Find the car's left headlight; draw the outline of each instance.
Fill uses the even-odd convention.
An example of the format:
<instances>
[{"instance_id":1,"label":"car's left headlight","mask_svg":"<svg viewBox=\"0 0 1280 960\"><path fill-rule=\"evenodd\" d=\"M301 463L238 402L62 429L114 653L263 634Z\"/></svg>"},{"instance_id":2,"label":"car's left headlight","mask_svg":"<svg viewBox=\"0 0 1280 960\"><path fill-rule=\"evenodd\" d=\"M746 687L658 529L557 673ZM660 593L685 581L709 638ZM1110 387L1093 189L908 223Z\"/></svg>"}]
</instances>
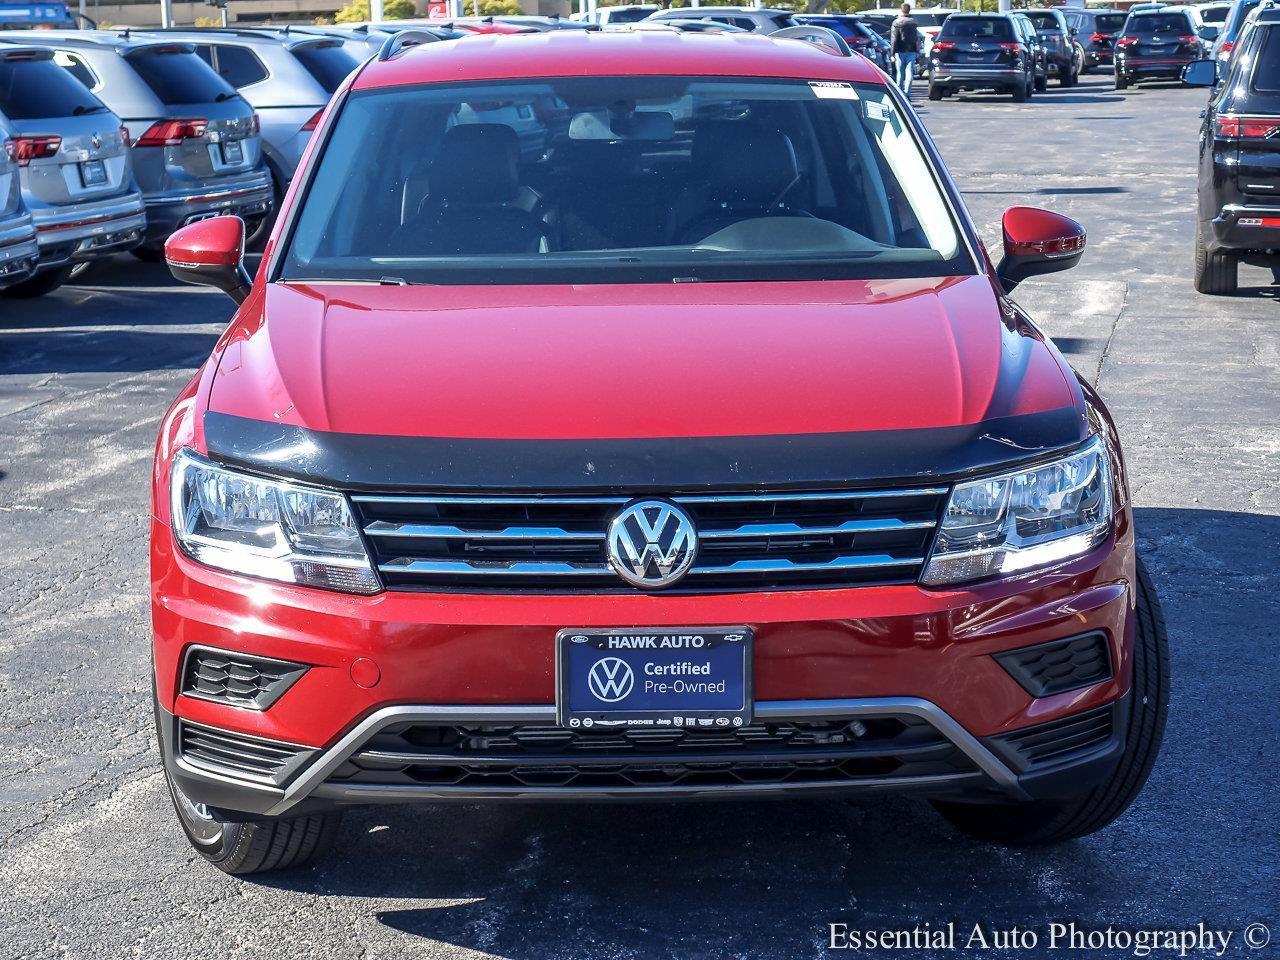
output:
<instances>
[{"instance_id":1,"label":"car's left headlight","mask_svg":"<svg viewBox=\"0 0 1280 960\"><path fill-rule=\"evenodd\" d=\"M183 551L197 562L223 570L273 580L360 594L374 594L382 587L373 569L346 499L340 494L253 476L217 465L184 449L174 459L171 482L172 528Z\"/></svg>"},{"instance_id":2,"label":"car's left headlight","mask_svg":"<svg viewBox=\"0 0 1280 960\"><path fill-rule=\"evenodd\" d=\"M1052 565L1089 552L1109 535L1112 517L1112 476L1104 444L1096 437L1069 456L1018 472L957 484L953 490L928 563L920 580L926 586L950 585Z\"/></svg>"}]
</instances>

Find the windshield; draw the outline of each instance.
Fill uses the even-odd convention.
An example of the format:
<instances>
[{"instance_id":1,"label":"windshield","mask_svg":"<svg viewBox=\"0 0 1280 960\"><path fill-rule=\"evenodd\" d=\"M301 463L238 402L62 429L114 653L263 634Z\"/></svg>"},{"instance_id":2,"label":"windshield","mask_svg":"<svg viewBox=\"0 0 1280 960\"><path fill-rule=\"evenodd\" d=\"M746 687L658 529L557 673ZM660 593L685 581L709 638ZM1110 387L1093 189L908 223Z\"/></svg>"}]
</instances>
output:
<instances>
[{"instance_id":1,"label":"windshield","mask_svg":"<svg viewBox=\"0 0 1280 960\"><path fill-rule=\"evenodd\" d=\"M1201 7L1200 12L1201 19L1204 23L1211 24L1225 23L1230 7L1222 6L1224 7Z\"/></svg>"},{"instance_id":2,"label":"windshield","mask_svg":"<svg viewBox=\"0 0 1280 960\"><path fill-rule=\"evenodd\" d=\"M174 47L145 47L128 55L126 59L161 101L167 105L182 105L211 103L237 96L236 92L191 49Z\"/></svg>"},{"instance_id":3,"label":"windshield","mask_svg":"<svg viewBox=\"0 0 1280 960\"><path fill-rule=\"evenodd\" d=\"M364 91L351 95L327 142L282 262L283 279L383 279L436 283L584 283L931 276L974 272L950 210L910 126L883 86L827 82L690 79L679 77L595 77L485 84L434 85Z\"/></svg>"},{"instance_id":4,"label":"windshield","mask_svg":"<svg viewBox=\"0 0 1280 960\"><path fill-rule=\"evenodd\" d=\"M941 26L951 15L951 11L939 13L922 13L914 12L910 14L920 27L928 27Z\"/></svg>"},{"instance_id":5,"label":"windshield","mask_svg":"<svg viewBox=\"0 0 1280 960\"><path fill-rule=\"evenodd\" d=\"M1061 24L1053 13L1047 12L1025 12L1024 14L1036 27L1038 31L1061 30Z\"/></svg>"},{"instance_id":6,"label":"windshield","mask_svg":"<svg viewBox=\"0 0 1280 960\"><path fill-rule=\"evenodd\" d=\"M0 112L13 120L27 120L79 116L84 114L104 112L107 108L76 79L44 54L35 59L27 59L28 55L23 53L0 57Z\"/></svg>"},{"instance_id":7,"label":"windshield","mask_svg":"<svg viewBox=\"0 0 1280 960\"><path fill-rule=\"evenodd\" d=\"M1127 22L1124 32L1128 34L1167 33L1188 34L1192 32L1189 20L1182 14L1161 14L1131 15Z\"/></svg>"},{"instance_id":8,"label":"windshield","mask_svg":"<svg viewBox=\"0 0 1280 960\"><path fill-rule=\"evenodd\" d=\"M1095 19L1095 28L1097 32L1106 33L1114 33L1122 28L1126 18L1125 14L1108 14L1104 15L1098 15Z\"/></svg>"},{"instance_id":9,"label":"windshield","mask_svg":"<svg viewBox=\"0 0 1280 960\"><path fill-rule=\"evenodd\" d=\"M1008 41L1013 39L1012 26L1007 19L1000 17L983 18L979 17L951 17L945 24L939 36L943 40L975 40Z\"/></svg>"},{"instance_id":10,"label":"windshield","mask_svg":"<svg viewBox=\"0 0 1280 960\"><path fill-rule=\"evenodd\" d=\"M345 79L359 64L355 57L344 49L343 42L335 40L303 44L292 48L293 55L320 84L326 93L333 94Z\"/></svg>"}]
</instances>

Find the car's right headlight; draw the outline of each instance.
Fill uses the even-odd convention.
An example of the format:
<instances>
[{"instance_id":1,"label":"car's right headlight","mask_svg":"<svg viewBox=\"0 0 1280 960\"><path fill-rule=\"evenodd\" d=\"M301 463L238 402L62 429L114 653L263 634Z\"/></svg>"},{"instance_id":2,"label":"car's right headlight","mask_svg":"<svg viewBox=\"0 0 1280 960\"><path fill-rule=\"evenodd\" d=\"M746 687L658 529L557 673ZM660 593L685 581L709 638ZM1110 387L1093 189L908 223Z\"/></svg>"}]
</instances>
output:
<instances>
[{"instance_id":1,"label":"car's right headlight","mask_svg":"<svg viewBox=\"0 0 1280 960\"><path fill-rule=\"evenodd\" d=\"M337 493L258 477L219 466L185 449L174 458L171 481L172 528L183 551L193 559L210 567L267 579L360 594L373 594L381 590L345 496Z\"/></svg>"},{"instance_id":2,"label":"car's right headlight","mask_svg":"<svg viewBox=\"0 0 1280 960\"><path fill-rule=\"evenodd\" d=\"M1089 552L1110 534L1112 515L1111 471L1105 447L1098 437L1066 457L1021 471L955 485L920 583L929 586L950 585L1052 565Z\"/></svg>"}]
</instances>

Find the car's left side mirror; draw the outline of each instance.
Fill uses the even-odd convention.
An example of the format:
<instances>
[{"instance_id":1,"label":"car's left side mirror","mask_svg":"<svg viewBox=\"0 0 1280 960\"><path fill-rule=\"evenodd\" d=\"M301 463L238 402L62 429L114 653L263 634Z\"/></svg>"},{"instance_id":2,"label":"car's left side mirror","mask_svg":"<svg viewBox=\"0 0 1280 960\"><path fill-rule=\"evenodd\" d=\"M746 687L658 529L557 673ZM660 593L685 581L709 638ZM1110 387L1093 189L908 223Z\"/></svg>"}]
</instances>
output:
<instances>
[{"instance_id":1,"label":"car's left side mirror","mask_svg":"<svg viewBox=\"0 0 1280 960\"><path fill-rule=\"evenodd\" d=\"M1214 86L1217 79L1217 62L1213 60L1198 60L1187 64L1182 68L1181 79L1183 84L1191 86Z\"/></svg>"},{"instance_id":2,"label":"car's left side mirror","mask_svg":"<svg viewBox=\"0 0 1280 960\"><path fill-rule=\"evenodd\" d=\"M174 232L165 242L165 258L173 277L188 283L212 286L226 293L239 304L247 298L253 282L243 264L245 237L244 223L238 216L218 216L190 224Z\"/></svg>"},{"instance_id":3,"label":"car's left side mirror","mask_svg":"<svg viewBox=\"0 0 1280 960\"><path fill-rule=\"evenodd\" d=\"M1086 233L1082 225L1072 219L1048 210L1029 207L1011 207L1005 213L1002 220L1004 251L1004 257L995 271L1007 293L1028 277L1062 271L1075 266L1082 256L1086 242Z\"/></svg>"}]
</instances>

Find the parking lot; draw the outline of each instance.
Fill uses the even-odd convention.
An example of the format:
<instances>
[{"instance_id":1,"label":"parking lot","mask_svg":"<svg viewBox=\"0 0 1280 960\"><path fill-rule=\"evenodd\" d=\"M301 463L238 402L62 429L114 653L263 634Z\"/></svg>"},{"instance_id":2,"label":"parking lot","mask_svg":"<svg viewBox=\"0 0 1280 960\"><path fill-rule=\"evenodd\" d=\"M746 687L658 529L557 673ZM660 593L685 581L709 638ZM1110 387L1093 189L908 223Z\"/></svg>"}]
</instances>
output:
<instances>
[{"instance_id":1,"label":"parking lot","mask_svg":"<svg viewBox=\"0 0 1280 960\"><path fill-rule=\"evenodd\" d=\"M151 721L146 547L148 470L158 419L228 319L231 302L216 292L177 285L163 268L120 256L42 300L0 302L0 577L3 724L0 755L0 955L15 957L651 957L817 956L824 955L831 921L877 930L946 925L1044 929L1046 917L1092 929L1196 926L1235 932L1226 956L1267 956L1242 946L1242 929L1261 921L1280 939L1280 831L1277 826L1280 564L1280 310L1268 271L1242 267L1239 297L1205 298L1190 286L1198 116L1205 94L1167 84L1116 94L1107 70L1021 105L981 94L918 104L990 245L997 244L1001 210L1019 202L1047 206L1083 222L1090 246L1078 270L1024 284L1018 297L1108 402L1126 440L1140 544L1165 604L1173 651L1174 700L1164 750L1144 794L1121 820L1099 834L1055 849L1010 851L961 838L921 801L752 803L727 806L452 806L364 811L346 819L337 855L311 869L245 881L223 875L197 858L181 835L164 789ZM973 950L977 956L1043 955L1006 949Z\"/></svg>"}]
</instances>

